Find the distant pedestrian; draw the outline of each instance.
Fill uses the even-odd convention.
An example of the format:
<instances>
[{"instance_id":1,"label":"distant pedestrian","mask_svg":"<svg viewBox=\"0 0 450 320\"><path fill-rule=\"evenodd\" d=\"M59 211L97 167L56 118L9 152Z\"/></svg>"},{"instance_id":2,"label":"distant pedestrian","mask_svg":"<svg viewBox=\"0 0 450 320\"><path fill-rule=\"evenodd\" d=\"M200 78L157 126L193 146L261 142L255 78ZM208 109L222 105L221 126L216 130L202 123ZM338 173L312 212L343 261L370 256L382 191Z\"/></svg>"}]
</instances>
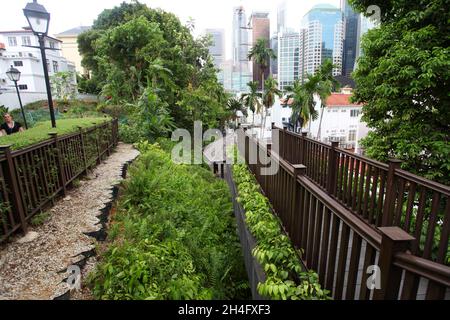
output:
<instances>
[{"instance_id":1,"label":"distant pedestrian","mask_svg":"<svg viewBox=\"0 0 450 320\"><path fill-rule=\"evenodd\" d=\"M10 135L18 132L22 132L25 130L24 129L20 123L14 121L12 116L8 113L3 114L4 122L0 127L0 132L4 135Z\"/></svg>"}]
</instances>

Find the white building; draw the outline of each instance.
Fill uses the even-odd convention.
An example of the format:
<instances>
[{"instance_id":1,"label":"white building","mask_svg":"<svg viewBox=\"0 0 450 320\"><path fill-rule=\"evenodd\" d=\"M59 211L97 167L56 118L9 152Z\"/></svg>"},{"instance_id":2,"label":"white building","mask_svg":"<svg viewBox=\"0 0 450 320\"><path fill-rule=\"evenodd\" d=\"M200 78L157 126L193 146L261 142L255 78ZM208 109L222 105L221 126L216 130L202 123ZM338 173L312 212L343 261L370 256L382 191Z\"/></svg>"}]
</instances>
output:
<instances>
[{"instance_id":1,"label":"white building","mask_svg":"<svg viewBox=\"0 0 450 320\"><path fill-rule=\"evenodd\" d=\"M365 123L361 119L362 115L361 111L362 105L350 103L351 91L347 89L343 89L341 93L333 93L328 99L324 109L320 135L318 136L319 132L321 108L321 101L317 96L315 99L316 109L319 113L319 118L309 123L301 131L308 132L308 136L326 143L333 141L339 141L341 148L352 150L356 153L361 154L362 150L360 143L361 139L365 138L369 131ZM270 116L266 119L266 125L264 137L269 140L271 136L270 128L272 123L281 128L285 126L289 123L292 112L289 107L283 107L280 100L277 100L275 104L269 111ZM255 122L259 124L260 118L258 115ZM252 117L250 114L246 121L251 121ZM255 130L260 137L260 129L255 129Z\"/></svg>"},{"instance_id":2,"label":"white building","mask_svg":"<svg viewBox=\"0 0 450 320\"><path fill-rule=\"evenodd\" d=\"M309 135L313 138L326 143L333 141L340 141L340 148L355 150L355 152L360 153L359 141L363 138L367 136L368 130L364 122L361 121L362 113L362 105L350 102L351 93L345 92L340 93L334 93L327 99L326 106L322 111L320 104L316 104L316 108L319 112L319 118L311 123L309 130ZM321 127L320 124L320 116L323 111Z\"/></svg>"},{"instance_id":3,"label":"white building","mask_svg":"<svg viewBox=\"0 0 450 320\"><path fill-rule=\"evenodd\" d=\"M342 74L342 58L343 52L344 30L343 15L339 8L326 4L321 4L313 7L304 17L302 23L304 29L306 29L305 44L305 71L309 74L314 74L315 72L326 59L331 59L336 68L332 71L334 76Z\"/></svg>"},{"instance_id":4,"label":"white building","mask_svg":"<svg viewBox=\"0 0 450 320\"><path fill-rule=\"evenodd\" d=\"M0 31L0 104L13 109L18 108L19 104L14 85L7 77L6 71L12 66L21 72L21 77L18 83L23 104L47 99L45 81L41 56L40 49L27 47L28 46L39 46L38 39L30 30L24 29L16 31ZM74 83L76 83L75 72L75 65L63 57L61 53L61 41L52 37L46 37L45 46L56 50L46 50L48 71L50 77L58 72L66 71L70 71L74 72Z\"/></svg>"},{"instance_id":5,"label":"white building","mask_svg":"<svg viewBox=\"0 0 450 320\"><path fill-rule=\"evenodd\" d=\"M300 64L301 60L300 57L301 45L302 45L301 41L300 34L296 32L286 32L278 34L278 51L277 55L278 59L278 81L280 90L284 90L288 86L292 86L295 81L299 79L300 75Z\"/></svg>"}]
</instances>

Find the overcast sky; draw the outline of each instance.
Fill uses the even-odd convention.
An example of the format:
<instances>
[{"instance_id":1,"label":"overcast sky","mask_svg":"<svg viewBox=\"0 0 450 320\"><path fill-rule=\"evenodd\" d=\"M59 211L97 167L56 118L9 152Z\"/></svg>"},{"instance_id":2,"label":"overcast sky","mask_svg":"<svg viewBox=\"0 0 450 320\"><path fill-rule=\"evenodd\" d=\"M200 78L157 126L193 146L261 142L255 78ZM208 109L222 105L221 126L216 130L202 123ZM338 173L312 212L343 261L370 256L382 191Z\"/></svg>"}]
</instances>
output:
<instances>
[{"instance_id":1,"label":"overcast sky","mask_svg":"<svg viewBox=\"0 0 450 320\"><path fill-rule=\"evenodd\" d=\"M194 19L196 24L196 35L200 34L207 28L224 28L226 33L226 54L229 59L231 55L231 36L233 7L240 5L245 6L248 17L253 10L270 12L271 23L272 27L271 32L275 31L276 26L277 6L286 1L290 12L287 20L291 22L293 28L298 28L302 17L313 6L320 3L328 3L339 7L340 1L335 0L218 0L140 0L152 8L158 7L176 14L184 24L190 17ZM91 25L94 20L103 9L111 8L119 4L124 0L38 0L51 14L50 33L56 34L80 25ZM32 0L0 0L0 30L15 30L28 25L22 11L28 1Z\"/></svg>"}]
</instances>

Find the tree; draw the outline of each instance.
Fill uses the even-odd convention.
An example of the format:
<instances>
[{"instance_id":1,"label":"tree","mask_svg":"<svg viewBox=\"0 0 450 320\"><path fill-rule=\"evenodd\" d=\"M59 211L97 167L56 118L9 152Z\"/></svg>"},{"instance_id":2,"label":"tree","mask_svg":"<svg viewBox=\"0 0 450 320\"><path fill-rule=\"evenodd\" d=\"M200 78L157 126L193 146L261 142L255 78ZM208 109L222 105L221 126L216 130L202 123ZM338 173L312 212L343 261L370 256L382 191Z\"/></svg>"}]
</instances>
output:
<instances>
[{"instance_id":1,"label":"tree","mask_svg":"<svg viewBox=\"0 0 450 320\"><path fill-rule=\"evenodd\" d=\"M70 102L68 101L76 98L77 91L77 87L74 81L75 76L73 72L67 71L65 72L57 72L51 77L52 93L56 99L61 101L62 103L67 105Z\"/></svg>"},{"instance_id":2,"label":"tree","mask_svg":"<svg viewBox=\"0 0 450 320\"><path fill-rule=\"evenodd\" d=\"M319 90L320 79L318 75L308 75L307 80L303 85L304 94L303 101L303 105L302 109L305 111L303 120L305 120L303 123L303 128L307 123L311 124L311 120L316 120L318 117L318 113L315 107L315 103L314 98Z\"/></svg>"},{"instance_id":3,"label":"tree","mask_svg":"<svg viewBox=\"0 0 450 320\"><path fill-rule=\"evenodd\" d=\"M278 89L278 84L276 80L271 76L269 76L269 77L265 82L263 97L264 114L261 131L261 138L264 138L264 132L266 125L266 121L268 110L275 104L275 100L278 95L279 98L282 94L281 90Z\"/></svg>"},{"instance_id":4,"label":"tree","mask_svg":"<svg viewBox=\"0 0 450 320\"><path fill-rule=\"evenodd\" d=\"M336 66L332 63L331 59L327 59L322 64L319 69L317 73L319 80L317 88L317 94L320 98L321 102L321 112L317 138L320 139L323 116L326 105L326 101L333 91L335 92L339 89L340 85L338 81L333 77L333 70Z\"/></svg>"},{"instance_id":5,"label":"tree","mask_svg":"<svg viewBox=\"0 0 450 320\"><path fill-rule=\"evenodd\" d=\"M227 103L227 111L231 120L236 121L236 128L237 126L237 118L238 120L237 112L242 112L243 116L248 116L247 108L244 107L239 99L235 98L230 98Z\"/></svg>"},{"instance_id":6,"label":"tree","mask_svg":"<svg viewBox=\"0 0 450 320\"><path fill-rule=\"evenodd\" d=\"M354 101L363 104L363 119L372 130L363 142L368 156L384 162L391 156L403 160L402 168L446 184L450 184L450 97L448 93L450 73L450 56L448 31L450 16L448 0L424 0L412 1L402 0L382 1L350 0L353 6L363 12L369 4L378 5L381 10L381 25L369 31L363 38L362 47L364 54L359 60L357 68L353 75L356 83L356 89L354 93Z\"/></svg>"},{"instance_id":7,"label":"tree","mask_svg":"<svg viewBox=\"0 0 450 320\"><path fill-rule=\"evenodd\" d=\"M218 82L216 72L209 51L206 37L194 39L188 26L184 26L175 15L159 9L152 9L136 1L130 3L123 3L119 6L102 12L94 23L92 29L82 34L78 38L80 51L83 57L83 65L90 70L101 88L103 97L112 105L123 105L127 103L136 103L147 88L152 88L160 100L168 104L168 110L176 125L182 128L193 128L194 120L205 120L205 126L223 123L226 116L226 109L227 98L222 85Z\"/></svg>"},{"instance_id":8,"label":"tree","mask_svg":"<svg viewBox=\"0 0 450 320\"><path fill-rule=\"evenodd\" d=\"M252 111L253 118L252 121L253 126L255 123L255 113L260 113L262 105L261 101L262 97L262 94L258 92L258 83L252 81L247 84L247 85L250 89L248 93L243 93L241 96L241 101L248 110Z\"/></svg>"},{"instance_id":9,"label":"tree","mask_svg":"<svg viewBox=\"0 0 450 320\"><path fill-rule=\"evenodd\" d=\"M251 49L248 55L248 59L253 61L258 64L261 70L261 80L262 92L264 92L265 72L270 66L270 60L276 58L275 52L271 49L267 40L265 39L258 39L254 46Z\"/></svg>"}]
</instances>

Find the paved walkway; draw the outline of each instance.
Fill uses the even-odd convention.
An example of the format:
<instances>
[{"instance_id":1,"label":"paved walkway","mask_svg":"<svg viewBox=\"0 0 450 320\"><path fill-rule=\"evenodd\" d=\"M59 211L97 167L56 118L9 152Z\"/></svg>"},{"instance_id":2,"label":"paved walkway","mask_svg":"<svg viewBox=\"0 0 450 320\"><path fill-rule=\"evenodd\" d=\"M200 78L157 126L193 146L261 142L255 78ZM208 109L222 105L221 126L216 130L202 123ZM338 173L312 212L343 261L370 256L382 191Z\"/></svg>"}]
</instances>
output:
<instances>
[{"instance_id":1,"label":"paved walkway","mask_svg":"<svg viewBox=\"0 0 450 320\"><path fill-rule=\"evenodd\" d=\"M95 257L91 256L96 243L95 239L84 234L101 230L98 217L105 206L112 198L112 187L121 180L121 171L124 164L138 156L138 152L131 145L119 144L115 152L101 164L95 168L91 174L82 181L80 187L69 191L66 197L57 202L55 206L49 210L50 218L42 225L31 229L27 237L34 239L26 243L21 243L23 239L17 239L0 247L0 299L32 299L43 300L52 299L68 292L68 286L63 280L68 277L67 267L76 263L85 265L84 273L95 265Z\"/></svg>"}]
</instances>

